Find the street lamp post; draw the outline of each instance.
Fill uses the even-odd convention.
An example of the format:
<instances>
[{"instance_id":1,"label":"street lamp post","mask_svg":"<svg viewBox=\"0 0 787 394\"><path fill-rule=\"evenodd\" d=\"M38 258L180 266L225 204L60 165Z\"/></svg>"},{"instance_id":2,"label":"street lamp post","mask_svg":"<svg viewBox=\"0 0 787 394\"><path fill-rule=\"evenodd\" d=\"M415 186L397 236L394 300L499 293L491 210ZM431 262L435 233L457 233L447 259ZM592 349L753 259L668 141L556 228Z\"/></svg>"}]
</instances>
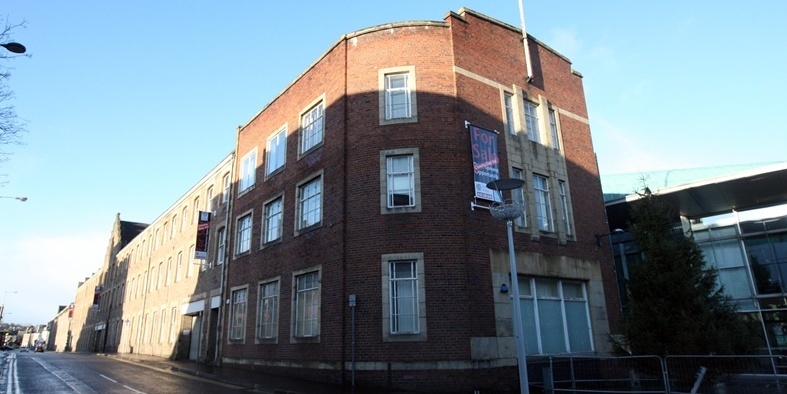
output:
<instances>
[{"instance_id":1,"label":"street lamp post","mask_svg":"<svg viewBox=\"0 0 787 394\"><path fill-rule=\"evenodd\" d=\"M3 301L1 305L0 303L0 323L2 323L3 316L4 312L5 302L6 297L8 293L14 294L18 292L16 291L5 291L3 297Z\"/></svg>"},{"instance_id":2,"label":"street lamp post","mask_svg":"<svg viewBox=\"0 0 787 394\"><path fill-rule=\"evenodd\" d=\"M513 221L524 214L524 206L512 200L503 200L502 191L520 189L524 184L524 180L510 178L492 181L486 184L487 188L498 191L501 202L493 204L490 208L490 213L496 218L505 221L507 227L508 247L511 281L513 315L519 378L521 394L529 394L529 387L526 360L526 351L524 335L524 328L520 300L517 271L513 241Z\"/></svg>"},{"instance_id":3,"label":"street lamp post","mask_svg":"<svg viewBox=\"0 0 787 394\"><path fill-rule=\"evenodd\" d=\"M17 200L23 202L27 201L28 199L29 198L25 197L7 196L0 196L0 198L16 199Z\"/></svg>"}]
</instances>

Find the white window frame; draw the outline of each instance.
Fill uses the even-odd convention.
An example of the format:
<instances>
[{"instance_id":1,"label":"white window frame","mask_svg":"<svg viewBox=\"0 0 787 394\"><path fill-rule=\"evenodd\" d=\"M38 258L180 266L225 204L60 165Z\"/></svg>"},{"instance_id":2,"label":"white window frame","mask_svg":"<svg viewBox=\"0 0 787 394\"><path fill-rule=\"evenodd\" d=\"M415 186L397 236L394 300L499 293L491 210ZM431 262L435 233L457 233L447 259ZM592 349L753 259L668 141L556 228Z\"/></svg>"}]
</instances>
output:
<instances>
[{"instance_id":1,"label":"white window frame","mask_svg":"<svg viewBox=\"0 0 787 394\"><path fill-rule=\"evenodd\" d=\"M163 261L159 263L159 267L157 273L157 279L156 290L162 288L166 280L166 274L164 265Z\"/></svg>"},{"instance_id":2,"label":"white window frame","mask_svg":"<svg viewBox=\"0 0 787 394\"><path fill-rule=\"evenodd\" d=\"M171 311L171 320L170 333L169 342L172 343L175 341L175 333L179 331L177 325L177 319L179 315L178 312L177 307L173 307Z\"/></svg>"},{"instance_id":3,"label":"white window frame","mask_svg":"<svg viewBox=\"0 0 787 394\"><path fill-rule=\"evenodd\" d=\"M538 114L539 108L539 104L525 99L523 102L524 107L525 125L527 135L530 140L537 143L541 143L541 138L539 126L539 118Z\"/></svg>"},{"instance_id":4,"label":"white window frame","mask_svg":"<svg viewBox=\"0 0 787 394\"><path fill-rule=\"evenodd\" d=\"M293 272L293 279L292 334L291 341L296 342L299 340L314 340L319 338L321 321L321 269L315 268Z\"/></svg>"},{"instance_id":5,"label":"white window frame","mask_svg":"<svg viewBox=\"0 0 787 394\"><path fill-rule=\"evenodd\" d=\"M306 180L299 182L296 188L297 204L296 221L295 227L297 236L301 231L322 225L323 203L323 175L321 170L318 174L308 177Z\"/></svg>"},{"instance_id":6,"label":"white window frame","mask_svg":"<svg viewBox=\"0 0 787 394\"><path fill-rule=\"evenodd\" d=\"M386 113L386 120L402 118L409 118L411 115L410 82L410 77L409 73L404 72L400 73L385 74Z\"/></svg>"},{"instance_id":7,"label":"white window frame","mask_svg":"<svg viewBox=\"0 0 787 394\"><path fill-rule=\"evenodd\" d=\"M548 108L548 118L552 142L552 147L557 151L561 150L559 121L558 120L557 111L550 105Z\"/></svg>"},{"instance_id":8,"label":"white window frame","mask_svg":"<svg viewBox=\"0 0 787 394\"><path fill-rule=\"evenodd\" d=\"M398 260L389 262L389 290L390 325L389 327L391 334L416 334L419 332L418 293L418 284L419 278L417 272L417 262L414 260Z\"/></svg>"},{"instance_id":9,"label":"white window frame","mask_svg":"<svg viewBox=\"0 0 787 394\"><path fill-rule=\"evenodd\" d=\"M244 286L242 287L232 288L230 302L230 320L229 335L228 339L231 341L243 341L245 338L246 319L248 304L248 286Z\"/></svg>"},{"instance_id":10,"label":"white window frame","mask_svg":"<svg viewBox=\"0 0 787 394\"><path fill-rule=\"evenodd\" d=\"M286 151L287 129L286 125L282 127L267 140L266 149L266 176L269 176L285 166L286 160Z\"/></svg>"},{"instance_id":11,"label":"white window frame","mask_svg":"<svg viewBox=\"0 0 787 394\"><path fill-rule=\"evenodd\" d=\"M154 263L149 271L148 288L148 293L152 293L156 288L156 281L157 267Z\"/></svg>"},{"instance_id":12,"label":"white window frame","mask_svg":"<svg viewBox=\"0 0 787 394\"><path fill-rule=\"evenodd\" d=\"M279 195L263 204L262 237L262 245L267 244L281 240L283 235L283 210L284 206L283 195ZM278 207L278 211L272 211L273 207Z\"/></svg>"},{"instance_id":13,"label":"white window frame","mask_svg":"<svg viewBox=\"0 0 787 394\"><path fill-rule=\"evenodd\" d=\"M229 198L231 181L230 178L230 174L229 172L225 174L224 174L222 182L222 203L224 203L228 202Z\"/></svg>"},{"instance_id":14,"label":"white window frame","mask_svg":"<svg viewBox=\"0 0 787 394\"><path fill-rule=\"evenodd\" d=\"M514 94L509 92L503 92L503 101L505 129L511 135L515 135L517 134L515 118L514 105Z\"/></svg>"},{"instance_id":15,"label":"white window frame","mask_svg":"<svg viewBox=\"0 0 787 394\"><path fill-rule=\"evenodd\" d=\"M573 230L571 224L568 197L567 183L562 180L558 180L558 187L561 207L561 211L565 234L568 236L571 236Z\"/></svg>"},{"instance_id":16,"label":"white window frame","mask_svg":"<svg viewBox=\"0 0 787 394\"><path fill-rule=\"evenodd\" d=\"M185 228L186 228L188 215L188 205L184 205L181 212L181 216L182 216L181 221L181 225L180 227L182 232Z\"/></svg>"},{"instance_id":17,"label":"white window frame","mask_svg":"<svg viewBox=\"0 0 787 394\"><path fill-rule=\"evenodd\" d=\"M173 261L172 257L169 257L167 261L167 273L166 277L165 286L167 286L174 282L174 277L172 274L173 265Z\"/></svg>"},{"instance_id":18,"label":"white window frame","mask_svg":"<svg viewBox=\"0 0 787 394\"><path fill-rule=\"evenodd\" d=\"M535 198L535 218L537 222L537 226L540 231L553 232L554 228L550 196L549 183L549 178L538 174L533 174L533 185Z\"/></svg>"},{"instance_id":19,"label":"white window frame","mask_svg":"<svg viewBox=\"0 0 787 394\"><path fill-rule=\"evenodd\" d=\"M427 330L424 265L424 253L400 253L382 255L381 263L382 293L383 306L382 310L383 330L383 341L387 342L408 341L427 341ZM396 314L397 310L395 297L397 284L403 281L409 281L415 292L413 302L416 315L416 321L410 330L401 330L396 324ZM410 264L413 268L413 277L408 279L393 278L391 274L392 264Z\"/></svg>"},{"instance_id":20,"label":"white window frame","mask_svg":"<svg viewBox=\"0 0 787 394\"><path fill-rule=\"evenodd\" d=\"M153 310L152 315L152 323L150 328L149 335L147 339L149 344L153 344L154 343L155 333L158 327L158 312Z\"/></svg>"},{"instance_id":21,"label":"white window frame","mask_svg":"<svg viewBox=\"0 0 787 394\"><path fill-rule=\"evenodd\" d=\"M379 110L379 121L381 125L397 124L404 123L413 123L418 121L417 100L417 90L415 66L402 66L400 67L387 68L378 70ZM400 112L394 112L393 108L392 99L400 95L404 103L404 109ZM405 82L404 86L392 88L390 83L392 79L398 79L403 78Z\"/></svg>"},{"instance_id":22,"label":"white window frame","mask_svg":"<svg viewBox=\"0 0 787 394\"><path fill-rule=\"evenodd\" d=\"M251 252L251 243L253 223L253 212L250 210L238 216L236 220L236 235L235 254L236 256L245 254Z\"/></svg>"},{"instance_id":23,"label":"white window frame","mask_svg":"<svg viewBox=\"0 0 787 394\"><path fill-rule=\"evenodd\" d=\"M386 158L387 180L387 208L410 207L415 206L415 181L414 158L412 154L405 154L403 155L391 155ZM407 200L406 204L397 203L397 196L406 196ZM399 167L404 164L404 168Z\"/></svg>"},{"instance_id":24,"label":"white window frame","mask_svg":"<svg viewBox=\"0 0 787 394\"><path fill-rule=\"evenodd\" d=\"M214 206L213 200L214 188L213 186L209 186L206 193L206 209L204 209L208 212L213 212L213 204Z\"/></svg>"},{"instance_id":25,"label":"white window frame","mask_svg":"<svg viewBox=\"0 0 787 394\"><path fill-rule=\"evenodd\" d=\"M527 228L527 201L525 197L526 191L526 183L520 188L511 190L512 198L513 202L520 204L525 207L524 210L523 215L516 218L514 222L518 227L523 228ZM516 168L512 168L512 177L526 182L525 177L525 173L522 169Z\"/></svg>"},{"instance_id":26,"label":"white window frame","mask_svg":"<svg viewBox=\"0 0 787 394\"><path fill-rule=\"evenodd\" d=\"M242 194L254 186L256 179L257 153L257 148L254 148L241 159L240 176L238 182L238 195Z\"/></svg>"},{"instance_id":27,"label":"white window frame","mask_svg":"<svg viewBox=\"0 0 787 394\"><path fill-rule=\"evenodd\" d=\"M380 152L380 210L381 214L413 213L417 212L421 212L421 194L420 157L418 148L401 148L399 149L384 150ZM412 169L410 177L410 181L411 205L403 205L391 206L392 175L398 175L389 172L390 165L389 158L402 156L411 156L411 161Z\"/></svg>"},{"instance_id":28,"label":"white window frame","mask_svg":"<svg viewBox=\"0 0 787 394\"><path fill-rule=\"evenodd\" d=\"M159 341L157 342L161 343L165 342L166 338L167 328L166 330L166 325L168 321L166 318L167 309L162 309L161 314L161 324L159 336Z\"/></svg>"},{"instance_id":29,"label":"white window frame","mask_svg":"<svg viewBox=\"0 0 787 394\"><path fill-rule=\"evenodd\" d=\"M200 204L200 198L198 195L194 200L193 207L192 224L195 224L199 222Z\"/></svg>"},{"instance_id":30,"label":"white window frame","mask_svg":"<svg viewBox=\"0 0 787 394\"><path fill-rule=\"evenodd\" d=\"M226 258L227 228L225 227L220 227L217 232L217 246L216 261L216 265L220 265L224 263Z\"/></svg>"},{"instance_id":31,"label":"white window frame","mask_svg":"<svg viewBox=\"0 0 787 394\"><path fill-rule=\"evenodd\" d=\"M301 123L299 147L299 155L302 155L322 145L324 139L325 121L325 102L324 98L319 98L317 102L310 105L308 109L301 113Z\"/></svg>"},{"instance_id":32,"label":"white window frame","mask_svg":"<svg viewBox=\"0 0 787 394\"><path fill-rule=\"evenodd\" d=\"M177 257L176 266L176 270L175 281L178 282L181 280L181 277L183 273L183 259L182 252L178 252Z\"/></svg>"},{"instance_id":33,"label":"white window frame","mask_svg":"<svg viewBox=\"0 0 787 394\"><path fill-rule=\"evenodd\" d=\"M278 338L279 309L280 301L280 281L278 277L274 280L270 280L259 283L259 289L258 294L259 298L258 305L257 331L256 333L257 339L264 340L274 340Z\"/></svg>"},{"instance_id":34,"label":"white window frame","mask_svg":"<svg viewBox=\"0 0 787 394\"><path fill-rule=\"evenodd\" d=\"M525 277L519 276L520 299L524 302L532 303L534 321L525 321L525 327L529 326L534 332L524 333L531 336L530 340L526 340L528 354L555 354L583 352L595 352L595 346L589 307L587 283L582 280L570 279ZM564 348L555 352L545 353L543 339L545 330L541 324L539 316L539 301L559 301L563 332L563 339ZM569 317L566 311L566 303L579 302L584 303L584 315L586 320L582 323L587 326L587 339L590 349L571 349L571 345ZM557 294L549 295L539 294L537 281L555 281L557 288ZM573 298L565 295L565 284L581 284L581 298ZM553 334L554 328L550 327L547 331ZM538 350L533 353L534 347Z\"/></svg>"}]
</instances>

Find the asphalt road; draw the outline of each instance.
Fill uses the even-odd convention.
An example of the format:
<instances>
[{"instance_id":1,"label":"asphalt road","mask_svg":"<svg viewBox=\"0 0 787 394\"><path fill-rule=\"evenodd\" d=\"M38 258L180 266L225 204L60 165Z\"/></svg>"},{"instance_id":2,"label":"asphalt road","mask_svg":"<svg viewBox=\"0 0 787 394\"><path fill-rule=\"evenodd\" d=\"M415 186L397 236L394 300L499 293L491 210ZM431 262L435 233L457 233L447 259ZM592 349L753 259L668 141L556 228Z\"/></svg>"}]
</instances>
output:
<instances>
[{"instance_id":1,"label":"asphalt road","mask_svg":"<svg viewBox=\"0 0 787 394\"><path fill-rule=\"evenodd\" d=\"M63 393L79 393L83 394L104 393L142 394L167 393L248 393L253 391L239 387L200 378L189 375L149 367L108 357L99 357L92 354L57 353L50 352L42 353L22 352L15 350L2 352L2 370L0 374L0 393L10 394Z\"/></svg>"}]
</instances>

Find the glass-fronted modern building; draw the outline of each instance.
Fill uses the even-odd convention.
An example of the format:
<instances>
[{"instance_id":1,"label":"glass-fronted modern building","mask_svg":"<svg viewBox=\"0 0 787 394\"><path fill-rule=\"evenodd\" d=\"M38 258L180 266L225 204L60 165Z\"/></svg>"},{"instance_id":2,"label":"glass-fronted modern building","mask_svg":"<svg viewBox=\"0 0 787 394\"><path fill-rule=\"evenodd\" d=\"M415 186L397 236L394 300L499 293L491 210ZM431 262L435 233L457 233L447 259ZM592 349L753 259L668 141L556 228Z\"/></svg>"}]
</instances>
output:
<instances>
[{"instance_id":1,"label":"glass-fronted modern building","mask_svg":"<svg viewBox=\"0 0 787 394\"><path fill-rule=\"evenodd\" d=\"M615 269L622 302L625 311L625 287L630 266L642 260L642 255L627 230L629 204L640 197L636 194L618 193L625 187L635 190L646 186L666 200L674 210L676 228L694 239L702 250L707 265L717 270L719 284L760 334L761 348L769 353L787 351L787 162L744 166L732 166L685 170L664 171L602 177L610 229L610 233L597 235L598 242L609 242L613 252Z\"/></svg>"}]
</instances>

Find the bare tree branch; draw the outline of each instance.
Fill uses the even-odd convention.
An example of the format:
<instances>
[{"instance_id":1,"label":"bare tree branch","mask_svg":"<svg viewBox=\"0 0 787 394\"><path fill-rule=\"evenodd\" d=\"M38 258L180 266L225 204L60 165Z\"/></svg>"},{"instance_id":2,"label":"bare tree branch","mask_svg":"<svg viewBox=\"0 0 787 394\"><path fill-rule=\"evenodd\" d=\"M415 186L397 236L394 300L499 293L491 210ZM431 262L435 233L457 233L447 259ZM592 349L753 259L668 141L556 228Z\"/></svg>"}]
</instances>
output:
<instances>
[{"instance_id":1,"label":"bare tree branch","mask_svg":"<svg viewBox=\"0 0 787 394\"><path fill-rule=\"evenodd\" d=\"M12 67L8 66L8 62L19 56L30 56L25 54L15 54L0 47L0 163L7 160L10 153L3 148L12 145L18 145L22 144L21 135L26 132L25 123L22 119L17 116L13 102L14 95L8 84L11 74ZM3 21L1 18L3 28L0 32L0 43L5 44L13 41L13 33L16 29L25 28L26 21L14 24L9 22L7 16Z\"/></svg>"}]
</instances>

